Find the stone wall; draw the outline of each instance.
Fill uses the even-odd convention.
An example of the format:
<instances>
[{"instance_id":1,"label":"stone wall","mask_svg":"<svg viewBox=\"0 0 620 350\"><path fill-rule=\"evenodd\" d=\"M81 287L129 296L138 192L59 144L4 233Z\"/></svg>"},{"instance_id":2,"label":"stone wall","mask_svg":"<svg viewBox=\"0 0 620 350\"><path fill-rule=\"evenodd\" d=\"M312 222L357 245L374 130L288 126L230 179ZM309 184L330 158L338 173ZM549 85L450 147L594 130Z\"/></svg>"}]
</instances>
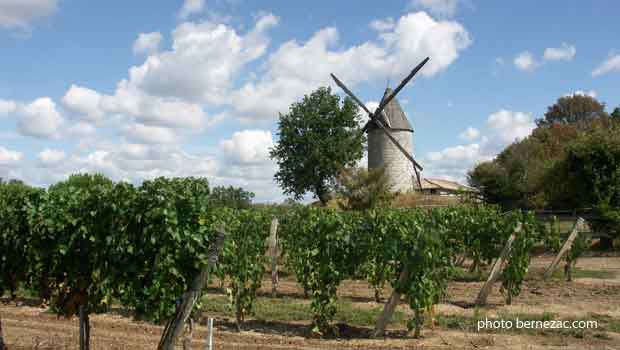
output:
<instances>
[{"instance_id":1,"label":"stone wall","mask_svg":"<svg viewBox=\"0 0 620 350\"><path fill-rule=\"evenodd\" d=\"M410 191L414 189L415 176L412 164L398 148L391 141L385 134L383 130L379 129L371 128L368 134L368 169L375 169L385 167L386 174L393 185L393 190L404 192ZM411 154L413 154L413 133L408 131L392 131L392 134L405 149Z\"/></svg>"}]
</instances>

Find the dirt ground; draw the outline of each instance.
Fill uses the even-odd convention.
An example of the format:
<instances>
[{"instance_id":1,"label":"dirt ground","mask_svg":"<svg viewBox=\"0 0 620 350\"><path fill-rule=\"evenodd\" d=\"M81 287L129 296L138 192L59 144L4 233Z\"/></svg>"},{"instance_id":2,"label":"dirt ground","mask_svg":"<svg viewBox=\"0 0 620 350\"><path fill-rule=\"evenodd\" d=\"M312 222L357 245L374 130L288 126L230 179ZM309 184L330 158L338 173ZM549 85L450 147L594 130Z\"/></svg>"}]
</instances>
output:
<instances>
[{"instance_id":1,"label":"dirt ground","mask_svg":"<svg viewBox=\"0 0 620 350\"><path fill-rule=\"evenodd\" d=\"M422 339L414 339L404 327L390 328L386 338L374 339L359 335L369 332L370 327L346 339L310 339L294 329L307 328L308 323L262 324L239 333L227 326L225 320L215 318L214 349L471 349L620 349L620 329L599 331L593 330L578 336L571 336L555 330L548 330L544 332L479 332L471 329L435 326L431 329L425 328ZM470 306L482 286L482 282L450 282L447 301L435 307L435 314L469 317L481 311L490 317L511 314L533 314L552 313L552 319L570 319L587 320L604 317L620 326L620 257L587 257L580 260L577 266L583 269L614 271L616 276L608 278L577 278L572 282L555 279L546 282L534 277L528 278L520 295L513 300L513 305L506 306L497 284L489 299L489 305L477 311ZM11 350L32 349L78 349L78 323L76 319L69 320L57 317L42 308L34 306L17 306L13 303L0 304L0 312L5 340ZM137 321L115 314L91 315L91 346L92 350L107 349L156 349L163 327ZM364 308L377 306L372 297L372 291L364 281L348 281L339 287L339 298L350 300L355 307ZM281 282L279 290L284 295L299 297L304 295L292 279L284 278ZM193 349L205 349L206 326L198 324L193 336ZM541 271L551 262L551 257L535 257L529 270L532 277ZM266 278L262 292L268 293L271 284ZM398 307L404 313L410 314L407 306L403 304Z\"/></svg>"}]
</instances>

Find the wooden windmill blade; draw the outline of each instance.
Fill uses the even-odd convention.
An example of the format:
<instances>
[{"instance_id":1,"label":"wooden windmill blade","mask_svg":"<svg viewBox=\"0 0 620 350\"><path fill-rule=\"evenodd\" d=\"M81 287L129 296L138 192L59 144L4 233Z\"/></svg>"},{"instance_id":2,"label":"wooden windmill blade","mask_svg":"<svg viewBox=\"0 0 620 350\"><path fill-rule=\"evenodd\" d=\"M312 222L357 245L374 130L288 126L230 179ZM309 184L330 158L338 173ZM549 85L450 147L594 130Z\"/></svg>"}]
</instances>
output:
<instances>
[{"instance_id":1,"label":"wooden windmill blade","mask_svg":"<svg viewBox=\"0 0 620 350\"><path fill-rule=\"evenodd\" d=\"M337 78L334 74L330 74L333 79L340 88L360 106L363 110L367 112L370 119L369 123L373 122L382 129L388 138L408 160L412 162L419 186L421 187L421 182L418 170L423 170L423 168L396 139L389 130L378 117L383 111L383 109L395 96L406 84L421 68L428 60L427 58L412 71L392 94L387 98L382 98L380 105L373 114L358 97L353 94L351 90L347 88L345 84Z\"/></svg>"}]
</instances>

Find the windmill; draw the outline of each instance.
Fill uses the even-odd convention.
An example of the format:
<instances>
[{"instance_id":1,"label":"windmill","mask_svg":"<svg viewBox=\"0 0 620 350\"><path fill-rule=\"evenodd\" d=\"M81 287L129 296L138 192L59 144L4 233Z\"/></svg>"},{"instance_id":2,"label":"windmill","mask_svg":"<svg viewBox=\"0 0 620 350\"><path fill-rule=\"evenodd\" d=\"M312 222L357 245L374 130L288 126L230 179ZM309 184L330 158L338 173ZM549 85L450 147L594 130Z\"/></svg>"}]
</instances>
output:
<instances>
[{"instance_id":1,"label":"windmill","mask_svg":"<svg viewBox=\"0 0 620 350\"><path fill-rule=\"evenodd\" d=\"M399 85L393 91L387 89L375 111L371 112L359 98L357 98L333 73L331 76L339 87L350 97L368 114L369 120L362 129L365 132L369 133L369 168L373 162L371 159L371 142L370 137L373 130L381 130L373 134L381 133L381 136L385 136L389 142L399 151L402 161L412 165L419 188L422 188L422 186L419 172L423 170L422 166L416 161L406 146L410 145L411 141L405 143L403 135L411 137L412 129L400 107L394 98L431 58L427 57L411 71ZM386 113L386 107L396 112L399 116L396 123L391 123L391 119Z\"/></svg>"}]
</instances>

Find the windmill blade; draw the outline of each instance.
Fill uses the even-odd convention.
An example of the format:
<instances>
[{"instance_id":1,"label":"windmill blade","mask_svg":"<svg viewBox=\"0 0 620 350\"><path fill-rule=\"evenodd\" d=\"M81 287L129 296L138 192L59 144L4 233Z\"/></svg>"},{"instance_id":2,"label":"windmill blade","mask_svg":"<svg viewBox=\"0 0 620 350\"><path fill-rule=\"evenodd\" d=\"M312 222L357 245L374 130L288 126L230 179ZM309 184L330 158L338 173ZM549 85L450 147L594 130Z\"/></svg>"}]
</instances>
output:
<instances>
[{"instance_id":1,"label":"windmill blade","mask_svg":"<svg viewBox=\"0 0 620 350\"><path fill-rule=\"evenodd\" d=\"M421 181L420 174L416 167L414 165L414 170L416 177L417 182L419 186L419 189L422 190L422 186Z\"/></svg>"},{"instance_id":2,"label":"windmill blade","mask_svg":"<svg viewBox=\"0 0 620 350\"><path fill-rule=\"evenodd\" d=\"M330 74L333 79L340 88L350 97L365 111L367 112L370 117L373 113L366 107L364 103L362 103L360 99L355 96L334 74Z\"/></svg>"},{"instance_id":3,"label":"windmill blade","mask_svg":"<svg viewBox=\"0 0 620 350\"><path fill-rule=\"evenodd\" d=\"M375 112L375 116L379 114L385 107L404 87L418 72L430 59L430 57L427 57L410 72L410 73L400 84L393 92L392 94L383 100L377 108Z\"/></svg>"},{"instance_id":4,"label":"windmill blade","mask_svg":"<svg viewBox=\"0 0 620 350\"><path fill-rule=\"evenodd\" d=\"M393 136L391 133L383 124L379 119L374 119L376 124L383 130L391 141L405 156L407 158L413 163L414 167L414 169L417 168L420 170L423 170L423 168L407 151Z\"/></svg>"}]
</instances>

